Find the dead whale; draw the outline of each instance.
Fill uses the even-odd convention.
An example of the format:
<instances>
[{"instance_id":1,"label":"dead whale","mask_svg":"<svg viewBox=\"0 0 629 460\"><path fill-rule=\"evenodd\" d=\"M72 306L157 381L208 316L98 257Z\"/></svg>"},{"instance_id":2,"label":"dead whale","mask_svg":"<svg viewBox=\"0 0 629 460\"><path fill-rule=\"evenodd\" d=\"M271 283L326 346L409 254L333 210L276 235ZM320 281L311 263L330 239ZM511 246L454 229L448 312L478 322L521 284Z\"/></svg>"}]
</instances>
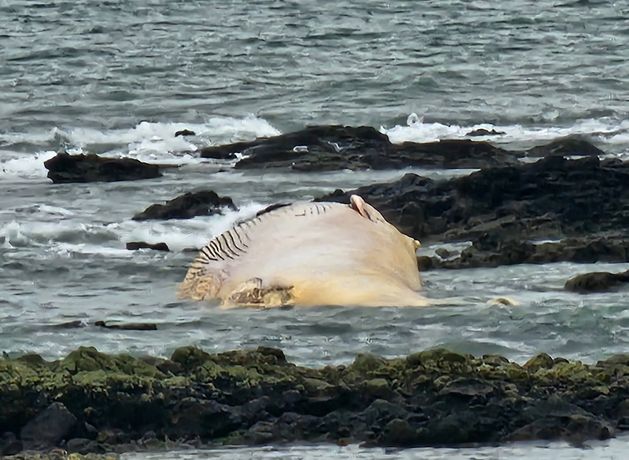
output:
<instances>
[{"instance_id":1,"label":"dead whale","mask_svg":"<svg viewBox=\"0 0 629 460\"><path fill-rule=\"evenodd\" d=\"M419 292L421 286L416 257L419 242L401 233L376 210L357 195L352 195L349 204L326 202L299 203L277 208L240 223L214 238L203 248L191 264L178 292L179 297L196 300L217 301L224 307L247 306L262 307L335 305L340 306L424 306L429 304Z\"/></svg>"}]
</instances>

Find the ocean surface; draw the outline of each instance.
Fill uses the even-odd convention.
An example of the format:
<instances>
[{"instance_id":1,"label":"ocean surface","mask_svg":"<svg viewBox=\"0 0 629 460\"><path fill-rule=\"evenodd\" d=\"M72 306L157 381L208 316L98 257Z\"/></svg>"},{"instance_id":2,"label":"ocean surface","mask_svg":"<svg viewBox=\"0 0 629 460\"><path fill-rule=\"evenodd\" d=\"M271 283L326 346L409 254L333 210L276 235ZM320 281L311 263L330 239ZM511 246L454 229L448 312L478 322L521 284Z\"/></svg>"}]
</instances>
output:
<instances>
[{"instance_id":1,"label":"ocean surface","mask_svg":"<svg viewBox=\"0 0 629 460\"><path fill-rule=\"evenodd\" d=\"M52 360L81 345L92 345L103 351L169 355L177 346L195 344L211 352L260 345L281 347L291 361L310 366L349 362L360 351L392 357L439 345L476 354L499 353L521 363L539 351L590 362L629 349L629 303L625 292L582 296L562 291L563 283L574 274L595 270L625 271L626 264L577 264L523 265L486 269L426 272L422 277L428 297L463 299L465 304L422 309L322 308L267 311L220 311L207 305L177 300L174 292L197 248L235 221L277 201L308 199L331 191L396 179L407 171L309 173L231 171L229 163L197 158L198 147L279 134L314 124L369 125L381 130L394 142L460 138L474 128L496 129L506 134L481 138L509 148L530 147L570 133L586 136L611 156L629 159L629 24L629 3L597 0L483 1L300 1L80 0L51 2L0 0L0 349L12 355L35 351ZM42 163L61 149L182 166L166 170L163 178L133 182L51 185ZM135 222L130 217L150 205L205 187L232 198L241 210L218 216L188 220ZM417 454L430 458L539 458L556 447L514 446L471 451L435 449ZM360 451L325 447L300 449L292 458L392 458L398 455L376 450L363 457ZM94 328L94 320L158 323L158 331L117 331ZM126 251L126 241L166 242L172 252ZM207 452L196 458L260 458L261 451L244 450ZM590 458L580 449L560 445L557 458ZM497 296L512 296L520 306L489 306L486 301ZM465 174L470 171L412 170L434 178ZM612 453L629 449L628 440L611 441ZM175 137L176 130L193 129L196 137ZM608 445L598 445L597 458L621 458L604 455ZM169 453L144 458L171 458ZM426 255L436 247L421 248ZM263 458L275 458L272 449Z\"/></svg>"}]
</instances>

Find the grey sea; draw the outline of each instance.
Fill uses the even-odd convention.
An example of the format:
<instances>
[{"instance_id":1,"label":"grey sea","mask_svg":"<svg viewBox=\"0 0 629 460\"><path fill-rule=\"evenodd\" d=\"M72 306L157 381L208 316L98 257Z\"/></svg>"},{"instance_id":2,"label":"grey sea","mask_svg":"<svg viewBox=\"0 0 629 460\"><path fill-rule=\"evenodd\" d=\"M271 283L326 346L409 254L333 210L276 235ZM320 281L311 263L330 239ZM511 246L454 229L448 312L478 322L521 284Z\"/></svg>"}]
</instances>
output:
<instances>
[{"instance_id":1,"label":"grey sea","mask_svg":"<svg viewBox=\"0 0 629 460\"><path fill-rule=\"evenodd\" d=\"M211 352L262 345L282 348L290 360L309 367L348 362L360 351L392 357L439 345L476 354L499 353L520 363L539 351L589 362L629 349L629 299L621 293L581 296L561 290L566 279L579 272L628 269L624 264L558 264L427 272L422 278L429 297L463 297L466 306L413 309L314 308L305 310L225 311L176 299L175 290L194 254L184 249L199 246L237 221L276 201L309 199L339 188L349 188L399 178L405 171L294 173L230 170L228 162L200 159L195 151L200 147L278 134L313 124L371 125L388 135L392 142L461 138L472 129L483 128L504 133L480 138L507 147L527 147L575 133L587 137L611 156L629 159L629 3L599 0L409 1L342 0L330 1L75 0L71 1L0 0L0 349L11 355L34 351L52 360L83 344L105 351L168 356L177 346L195 344ZM562 443L523 444L469 449L365 450L355 446L298 446L133 454L128 458L431 458L537 458L627 458L629 439L621 438L577 448ZM182 165L151 181L52 185L42 163L59 151L130 157L153 163ZM217 216L185 220L135 222L131 217L149 205L203 187L231 197L241 210ZM100 330L91 325L98 320L158 323L159 331ZM166 242L172 252L126 251L126 241ZM488 306L486 300L499 295L516 298L520 306ZM412 170L428 177L448 177L470 171ZM176 130L193 129L195 137L175 137ZM78 321L85 327L67 329L59 325Z\"/></svg>"}]
</instances>

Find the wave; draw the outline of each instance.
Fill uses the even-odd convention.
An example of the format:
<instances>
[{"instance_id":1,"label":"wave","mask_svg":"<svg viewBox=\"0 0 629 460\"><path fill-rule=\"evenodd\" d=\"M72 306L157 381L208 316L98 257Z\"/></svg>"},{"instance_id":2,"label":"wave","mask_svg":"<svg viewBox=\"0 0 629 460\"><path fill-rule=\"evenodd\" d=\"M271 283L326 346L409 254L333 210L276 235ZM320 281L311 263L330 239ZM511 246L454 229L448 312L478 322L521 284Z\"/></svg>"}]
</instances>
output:
<instances>
[{"instance_id":1,"label":"wave","mask_svg":"<svg viewBox=\"0 0 629 460\"><path fill-rule=\"evenodd\" d=\"M47 247L47 252L58 255L87 254L101 254L107 256L133 254L125 249L126 242L141 241L153 244L163 242L173 251L201 248L213 237L230 228L236 221L250 217L269 204L253 203L244 204L238 211L225 210L225 214L182 220L152 221L138 221L128 220L107 224L85 224L72 219L72 213L64 209L46 206L36 208L41 212L49 215L38 216L41 220L22 222L14 220L0 226L0 247L13 248ZM52 222L43 220L51 216L70 217L66 220Z\"/></svg>"},{"instance_id":2,"label":"wave","mask_svg":"<svg viewBox=\"0 0 629 460\"><path fill-rule=\"evenodd\" d=\"M0 133L0 144L5 149L0 154L0 179L31 178L43 178L48 174L42 163L55 155L55 151L62 149L74 154L83 153L95 153L115 157L129 157L150 163L173 164L194 164L208 161L199 158L195 153L199 145L215 145L254 139L260 137L279 135L280 131L265 120L252 115L248 115L242 118L216 116L209 118L202 123L160 122L143 121L131 128L103 130L81 127L67 129L57 128L44 132L38 131L31 133ZM180 130L192 130L195 136L174 136ZM27 148L36 149L41 147L45 143L44 149L31 154L18 151Z\"/></svg>"},{"instance_id":3,"label":"wave","mask_svg":"<svg viewBox=\"0 0 629 460\"><path fill-rule=\"evenodd\" d=\"M618 120L609 118L591 119L582 120L570 126L561 127L547 126L499 125L488 123L475 124L467 126L434 122L425 122L423 118L414 113L408 116L406 125L397 125L390 128L380 127L380 131L388 136L391 143L416 142L431 142L443 139L460 139L468 137L468 133L477 130L485 130L499 133L473 137L477 140L485 140L502 144L547 142L559 138L574 135L582 135L604 144L613 144L620 145L629 144L629 120Z\"/></svg>"},{"instance_id":4,"label":"wave","mask_svg":"<svg viewBox=\"0 0 629 460\"><path fill-rule=\"evenodd\" d=\"M42 179L48 174L42 163L56 154L50 147L62 148L71 153L96 153L106 156L135 158L144 162L195 166L207 163L217 163L222 167L224 162L199 158L196 152L200 146L225 144L282 134L266 120L252 115L240 118L228 117L211 117L201 123L165 122L154 122L144 121L131 128L103 130L80 127L68 129L56 128L46 132L0 134L0 143L6 147L0 154L0 179ZM388 136L392 143L437 141L441 139L456 139L469 138L468 133L481 129L493 134L474 136L474 140L484 140L499 144L515 144L517 148L539 144L558 138L573 135L585 136L623 156L629 156L629 120L618 120L607 117L581 120L570 126L528 126L517 124L506 125L483 123L469 125L447 124L439 122L427 122L413 112L408 116L406 124L387 127L381 126L380 131ZM12 145L40 145L47 144L48 148L29 154L10 150ZM186 129L193 131L193 136L174 136L177 132Z\"/></svg>"}]
</instances>

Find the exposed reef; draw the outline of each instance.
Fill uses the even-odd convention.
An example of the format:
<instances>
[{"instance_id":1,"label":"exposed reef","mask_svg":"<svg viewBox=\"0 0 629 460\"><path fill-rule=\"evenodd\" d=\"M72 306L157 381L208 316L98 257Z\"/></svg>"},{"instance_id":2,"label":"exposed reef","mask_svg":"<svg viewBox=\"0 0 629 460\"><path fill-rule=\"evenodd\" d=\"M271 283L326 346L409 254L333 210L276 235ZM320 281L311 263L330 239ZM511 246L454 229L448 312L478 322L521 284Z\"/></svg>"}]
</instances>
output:
<instances>
[{"instance_id":1,"label":"exposed reef","mask_svg":"<svg viewBox=\"0 0 629 460\"><path fill-rule=\"evenodd\" d=\"M469 168L476 169L519 164L518 159L524 157L567 156L592 156L605 154L586 139L578 137L568 137L555 140L548 144L534 147L528 150L507 150L487 142L468 139L444 139L439 141L422 143L408 142L397 144L390 142L388 136L373 128L364 126L356 127L337 125L313 126L298 131L256 140L201 148L200 156L204 158L223 159L237 159L235 169L255 169L280 168L297 171L364 170L398 169L410 167L437 168ZM467 133L468 137L505 134L481 129Z\"/></svg>"},{"instance_id":2,"label":"exposed reef","mask_svg":"<svg viewBox=\"0 0 629 460\"><path fill-rule=\"evenodd\" d=\"M191 347L177 348L170 359L102 354L95 349L81 347L59 361L49 362L34 354L0 359L0 447L3 456L23 450L60 448L81 454L159 448L168 442L189 446L299 442L362 443L367 446L440 446L536 439L565 439L572 442L613 437L616 432L629 429L629 355L618 355L591 365L540 354L521 366L495 354L478 357L438 349L419 352L395 360L362 353L350 364L313 369L294 365L286 360L282 350L264 347L213 354Z\"/></svg>"},{"instance_id":3,"label":"exposed reef","mask_svg":"<svg viewBox=\"0 0 629 460\"><path fill-rule=\"evenodd\" d=\"M44 162L44 166L48 169L47 177L55 183L66 183L103 182L123 181L155 178L162 176L159 166L142 162L131 158L111 158L103 157L93 154L87 154L71 155L65 152L60 152L54 157Z\"/></svg>"},{"instance_id":4,"label":"exposed reef","mask_svg":"<svg viewBox=\"0 0 629 460\"><path fill-rule=\"evenodd\" d=\"M230 197L222 197L212 190L202 190L194 192L188 192L162 204L154 204L150 206L143 211L133 216L133 220L139 221L155 219L188 219L199 216L207 216L217 214L222 214L224 208L228 208L232 210L238 210Z\"/></svg>"},{"instance_id":5,"label":"exposed reef","mask_svg":"<svg viewBox=\"0 0 629 460\"><path fill-rule=\"evenodd\" d=\"M236 154L241 154L245 157L236 163L236 169L271 168L282 168L298 171L312 171L382 169L393 169L409 167L452 168L483 168L492 166L517 163L518 153L510 152L482 141L462 140L447 140L425 143L405 142L401 144L392 144L386 135L371 127L363 127L333 126L312 126L299 131L266 138L260 138L253 141L200 148L200 155L205 158L226 159L236 158Z\"/></svg>"}]
</instances>

